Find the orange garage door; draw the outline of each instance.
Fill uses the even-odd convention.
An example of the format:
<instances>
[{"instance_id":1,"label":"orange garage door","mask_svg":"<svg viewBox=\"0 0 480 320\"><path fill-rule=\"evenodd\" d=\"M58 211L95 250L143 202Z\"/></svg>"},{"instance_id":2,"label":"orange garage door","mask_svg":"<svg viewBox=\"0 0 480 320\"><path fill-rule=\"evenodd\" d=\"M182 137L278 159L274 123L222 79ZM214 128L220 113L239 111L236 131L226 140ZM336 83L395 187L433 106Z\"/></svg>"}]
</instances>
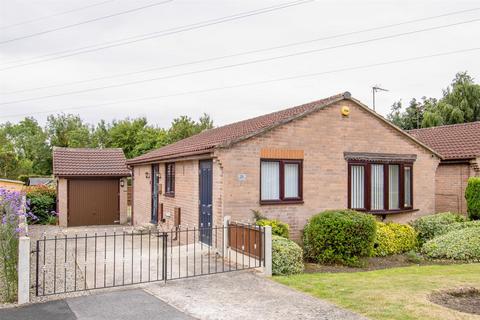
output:
<instances>
[{"instance_id":1,"label":"orange garage door","mask_svg":"<svg viewBox=\"0 0 480 320\"><path fill-rule=\"evenodd\" d=\"M101 225L112 224L119 219L119 179L73 179L68 181L68 226Z\"/></svg>"}]
</instances>

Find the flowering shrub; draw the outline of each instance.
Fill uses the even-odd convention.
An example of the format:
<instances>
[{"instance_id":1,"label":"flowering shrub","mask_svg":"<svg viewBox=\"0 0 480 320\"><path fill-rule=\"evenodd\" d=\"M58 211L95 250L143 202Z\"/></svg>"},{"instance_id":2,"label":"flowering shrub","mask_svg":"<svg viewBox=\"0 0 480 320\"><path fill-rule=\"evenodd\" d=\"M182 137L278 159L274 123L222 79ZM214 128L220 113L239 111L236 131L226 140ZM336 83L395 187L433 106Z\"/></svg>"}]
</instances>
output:
<instances>
[{"instance_id":1,"label":"flowering shrub","mask_svg":"<svg viewBox=\"0 0 480 320\"><path fill-rule=\"evenodd\" d=\"M34 220L29 219L31 223L48 224L56 224L57 216L55 211L56 203L56 190L50 187L42 185L32 186L27 188L26 191L27 202L30 208L30 211L38 218Z\"/></svg>"},{"instance_id":2,"label":"flowering shrub","mask_svg":"<svg viewBox=\"0 0 480 320\"><path fill-rule=\"evenodd\" d=\"M17 275L18 253L18 240L19 236L23 231L24 224L19 223L27 217L25 204L23 202L23 194L17 191L11 191L0 188L0 215L1 219L0 232L0 293L2 300L9 302L13 302L16 298L18 273ZM30 214L27 215L33 218Z\"/></svg>"}]
</instances>

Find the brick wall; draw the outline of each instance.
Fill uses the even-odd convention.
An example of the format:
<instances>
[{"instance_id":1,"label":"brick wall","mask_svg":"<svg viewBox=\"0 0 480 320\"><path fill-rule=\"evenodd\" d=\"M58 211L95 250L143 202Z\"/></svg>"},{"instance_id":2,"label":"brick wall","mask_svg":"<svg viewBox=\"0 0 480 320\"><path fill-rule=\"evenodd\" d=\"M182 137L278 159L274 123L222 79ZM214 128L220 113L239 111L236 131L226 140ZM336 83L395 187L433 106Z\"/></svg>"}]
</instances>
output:
<instances>
[{"instance_id":1,"label":"brick wall","mask_svg":"<svg viewBox=\"0 0 480 320\"><path fill-rule=\"evenodd\" d=\"M441 163L437 169L436 180L436 212L444 212L448 211L466 214L467 210L465 196L465 190L469 177L477 174L469 163L461 164L445 164Z\"/></svg>"},{"instance_id":2,"label":"brick wall","mask_svg":"<svg viewBox=\"0 0 480 320\"><path fill-rule=\"evenodd\" d=\"M127 222L128 199L128 193L127 178L121 178L120 181L120 189L119 200L120 208L119 206L120 214L119 216L120 220L120 224L126 224ZM123 183L123 188L122 185L122 181Z\"/></svg>"},{"instance_id":3,"label":"brick wall","mask_svg":"<svg viewBox=\"0 0 480 320\"><path fill-rule=\"evenodd\" d=\"M360 152L416 154L417 158L414 164L414 206L420 211L413 213L396 215L389 219L405 222L418 216L434 213L435 207L435 171L439 161L431 152L416 144L393 128L371 115L352 101L342 101L327 108L256 137L235 145L230 149L219 150L215 153L219 160L223 169L223 209L225 215L230 215L235 220L252 219L251 209L259 210L270 218L277 218L290 224L293 238L299 239L304 225L310 216L326 209L347 207L348 186L347 163L344 158L344 152ZM277 149L304 150L303 183L304 204L286 205L259 205L260 169L260 159L261 149ZM343 117L340 112L340 107L348 105L351 111L349 117ZM246 174L246 180L238 179L238 174Z\"/></svg>"},{"instance_id":4,"label":"brick wall","mask_svg":"<svg viewBox=\"0 0 480 320\"><path fill-rule=\"evenodd\" d=\"M133 225L142 225L150 223L151 217L151 165L136 165L133 170L133 178L132 182L133 188ZM146 179L146 172L150 178Z\"/></svg>"},{"instance_id":5,"label":"brick wall","mask_svg":"<svg viewBox=\"0 0 480 320\"><path fill-rule=\"evenodd\" d=\"M67 227L68 217L68 206L67 202L68 194L68 180L63 178L57 178L57 212L59 215L59 225L63 227Z\"/></svg>"}]
</instances>

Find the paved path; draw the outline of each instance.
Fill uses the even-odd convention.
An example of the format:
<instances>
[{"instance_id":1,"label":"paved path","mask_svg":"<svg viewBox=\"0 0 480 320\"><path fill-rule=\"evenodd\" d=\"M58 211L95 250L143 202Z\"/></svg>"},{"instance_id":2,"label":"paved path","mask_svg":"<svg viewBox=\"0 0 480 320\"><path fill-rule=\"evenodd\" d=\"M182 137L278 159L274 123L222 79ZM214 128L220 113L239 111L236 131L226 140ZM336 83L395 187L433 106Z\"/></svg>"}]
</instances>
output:
<instances>
[{"instance_id":1,"label":"paved path","mask_svg":"<svg viewBox=\"0 0 480 320\"><path fill-rule=\"evenodd\" d=\"M327 302L302 293L249 272L241 271L168 282L165 286L157 284L151 284L145 289L160 299L177 308L200 319L216 320L255 319L269 320L286 319L318 320L327 319L364 320L367 319L354 313L340 308Z\"/></svg>"},{"instance_id":2,"label":"paved path","mask_svg":"<svg viewBox=\"0 0 480 320\"><path fill-rule=\"evenodd\" d=\"M0 319L5 320L96 320L143 320L148 319L157 320L187 320L194 319L142 290L138 289L133 290L117 291L112 292L53 301L38 304L34 304L23 307L6 309L0 309Z\"/></svg>"}]
</instances>

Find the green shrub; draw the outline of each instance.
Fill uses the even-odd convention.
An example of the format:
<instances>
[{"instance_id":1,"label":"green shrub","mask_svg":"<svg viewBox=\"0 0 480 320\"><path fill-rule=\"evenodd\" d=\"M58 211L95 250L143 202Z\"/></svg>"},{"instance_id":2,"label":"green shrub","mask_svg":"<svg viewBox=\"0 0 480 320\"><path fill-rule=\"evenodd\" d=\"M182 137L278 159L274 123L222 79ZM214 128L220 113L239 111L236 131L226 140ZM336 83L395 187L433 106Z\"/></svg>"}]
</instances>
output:
<instances>
[{"instance_id":1,"label":"green shrub","mask_svg":"<svg viewBox=\"0 0 480 320\"><path fill-rule=\"evenodd\" d=\"M465 197L467 202L467 210L469 219L474 220L480 220L480 177L470 177L467 185L465 193Z\"/></svg>"},{"instance_id":2,"label":"green shrub","mask_svg":"<svg viewBox=\"0 0 480 320\"><path fill-rule=\"evenodd\" d=\"M387 223L377 222L376 235L376 239L374 245L374 250L373 254L376 256L384 256L402 253L412 250L416 245L416 232L411 226L403 224L393 223Z\"/></svg>"},{"instance_id":3,"label":"green shrub","mask_svg":"<svg viewBox=\"0 0 480 320\"><path fill-rule=\"evenodd\" d=\"M469 261L480 261L480 231L476 228L467 228L450 232L430 240L423 245L422 251L427 257L435 259L445 259Z\"/></svg>"},{"instance_id":4,"label":"green shrub","mask_svg":"<svg viewBox=\"0 0 480 320\"><path fill-rule=\"evenodd\" d=\"M465 218L457 214L449 212L445 212L427 216L421 217L412 222L412 225L418 235L418 244L420 245L440 234L443 234L446 226L455 223L460 222L464 222Z\"/></svg>"},{"instance_id":5,"label":"green shrub","mask_svg":"<svg viewBox=\"0 0 480 320\"><path fill-rule=\"evenodd\" d=\"M436 237L450 232L464 229L469 228L480 228L480 221L476 220L474 221L458 222L446 225L442 228L439 229L436 235ZM477 230L480 232L480 229Z\"/></svg>"},{"instance_id":6,"label":"green shrub","mask_svg":"<svg viewBox=\"0 0 480 320\"><path fill-rule=\"evenodd\" d=\"M262 219L257 221L256 220L256 225L261 226L271 226L272 228L272 235L275 235L289 239L289 225L278 220L274 219L270 220L271 219Z\"/></svg>"},{"instance_id":7,"label":"green shrub","mask_svg":"<svg viewBox=\"0 0 480 320\"><path fill-rule=\"evenodd\" d=\"M304 232L304 245L305 255L308 260L323 263L340 263L348 265L358 265L359 261L359 257L371 256L375 239L376 223L375 219L372 215L361 213L351 210L332 210L325 211L312 217L305 227Z\"/></svg>"},{"instance_id":8,"label":"green shrub","mask_svg":"<svg viewBox=\"0 0 480 320\"><path fill-rule=\"evenodd\" d=\"M49 187L41 185L42 186L34 186L26 188L26 196L29 208L31 213L36 216L36 220L32 222L43 224L48 224L56 220L52 218L56 216L55 210L56 208L56 192L54 188Z\"/></svg>"},{"instance_id":9,"label":"green shrub","mask_svg":"<svg viewBox=\"0 0 480 320\"><path fill-rule=\"evenodd\" d=\"M303 254L302 250L300 246L294 242L288 239L278 236L272 236L272 275L286 275L295 274L303 272L304 267L303 260Z\"/></svg>"}]
</instances>

